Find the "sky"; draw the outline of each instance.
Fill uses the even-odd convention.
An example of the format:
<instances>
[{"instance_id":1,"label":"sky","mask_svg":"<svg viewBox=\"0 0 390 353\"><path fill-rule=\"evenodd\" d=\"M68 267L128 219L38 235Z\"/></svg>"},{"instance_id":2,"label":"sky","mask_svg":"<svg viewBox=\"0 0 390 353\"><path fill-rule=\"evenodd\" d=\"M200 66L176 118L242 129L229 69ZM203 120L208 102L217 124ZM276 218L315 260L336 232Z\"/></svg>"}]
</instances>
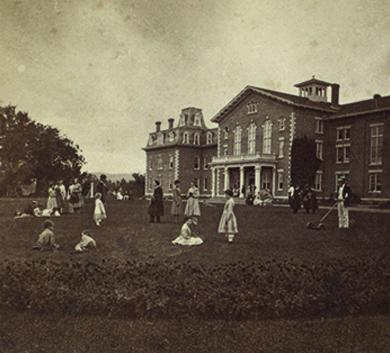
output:
<instances>
[{"instance_id":1,"label":"sky","mask_svg":"<svg viewBox=\"0 0 390 353\"><path fill-rule=\"evenodd\" d=\"M27 112L31 119L57 128L79 146L88 163L82 169L92 173L145 173L146 153L141 149L146 146L149 133L155 130L155 121L162 121L162 129L168 128L168 118L174 118L176 126L182 109L190 106L201 108L208 128L217 127L209 120L216 114L248 84L298 95L294 84L309 80L313 75L320 80L340 84L340 104L372 98L373 94L390 95L390 0L384 0L171 0L0 0L0 106L13 105L20 111Z\"/></svg>"}]
</instances>

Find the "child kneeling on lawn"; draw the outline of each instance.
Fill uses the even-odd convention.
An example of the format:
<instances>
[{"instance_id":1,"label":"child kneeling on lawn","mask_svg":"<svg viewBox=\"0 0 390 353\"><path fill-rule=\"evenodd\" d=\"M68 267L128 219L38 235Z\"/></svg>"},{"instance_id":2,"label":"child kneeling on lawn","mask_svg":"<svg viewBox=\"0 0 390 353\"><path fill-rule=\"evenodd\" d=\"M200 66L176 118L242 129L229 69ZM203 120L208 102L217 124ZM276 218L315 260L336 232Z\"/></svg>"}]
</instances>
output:
<instances>
[{"instance_id":1,"label":"child kneeling on lawn","mask_svg":"<svg viewBox=\"0 0 390 353\"><path fill-rule=\"evenodd\" d=\"M96 248L96 242L91 236L91 234L89 230L84 230L81 234L81 239L79 243L75 246L75 250L78 252L82 252L90 250L88 249Z\"/></svg>"},{"instance_id":2,"label":"child kneeling on lawn","mask_svg":"<svg viewBox=\"0 0 390 353\"><path fill-rule=\"evenodd\" d=\"M55 243L54 232L54 223L49 220L45 220L43 226L44 224L44 229L39 236L39 237L36 243L33 247L33 249L43 251L49 251L54 250L59 248L59 245Z\"/></svg>"}]
</instances>

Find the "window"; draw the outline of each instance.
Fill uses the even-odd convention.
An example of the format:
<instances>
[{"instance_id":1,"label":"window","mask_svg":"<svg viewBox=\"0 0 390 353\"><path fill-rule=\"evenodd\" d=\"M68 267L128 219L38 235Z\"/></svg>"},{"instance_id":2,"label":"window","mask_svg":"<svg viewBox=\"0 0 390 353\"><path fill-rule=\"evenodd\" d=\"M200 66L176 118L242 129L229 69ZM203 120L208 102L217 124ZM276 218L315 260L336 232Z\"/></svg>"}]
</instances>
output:
<instances>
[{"instance_id":1,"label":"window","mask_svg":"<svg viewBox=\"0 0 390 353\"><path fill-rule=\"evenodd\" d=\"M279 131L284 131L285 129L285 123L286 119L282 117L278 120L279 124Z\"/></svg>"},{"instance_id":2,"label":"window","mask_svg":"<svg viewBox=\"0 0 390 353\"><path fill-rule=\"evenodd\" d=\"M224 156L228 156L228 149L226 146L224 149Z\"/></svg>"},{"instance_id":3,"label":"window","mask_svg":"<svg viewBox=\"0 0 390 353\"><path fill-rule=\"evenodd\" d=\"M271 152L271 146L272 128L272 124L270 120L268 120L264 123L263 128L263 153L266 154L270 154Z\"/></svg>"},{"instance_id":4,"label":"window","mask_svg":"<svg viewBox=\"0 0 390 353\"><path fill-rule=\"evenodd\" d=\"M153 181L151 177L149 180L149 184L148 182L149 186L149 190L152 190L153 188Z\"/></svg>"},{"instance_id":5,"label":"window","mask_svg":"<svg viewBox=\"0 0 390 353\"><path fill-rule=\"evenodd\" d=\"M208 179L206 178L204 178L203 186L203 190L206 191L208 190Z\"/></svg>"},{"instance_id":6,"label":"window","mask_svg":"<svg viewBox=\"0 0 390 353\"><path fill-rule=\"evenodd\" d=\"M169 190L172 190L173 188L174 182L173 178L174 179L173 177L169 177L168 182Z\"/></svg>"},{"instance_id":7,"label":"window","mask_svg":"<svg viewBox=\"0 0 390 353\"><path fill-rule=\"evenodd\" d=\"M347 127L341 127L337 128L337 141L349 141L350 139L350 126L345 126Z\"/></svg>"},{"instance_id":8,"label":"window","mask_svg":"<svg viewBox=\"0 0 390 353\"><path fill-rule=\"evenodd\" d=\"M194 160L194 169L199 170L200 168L200 159L199 157L195 157Z\"/></svg>"},{"instance_id":9,"label":"window","mask_svg":"<svg viewBox=\"0 0 390 353\"><path fill-rule=\"evenodd\" d=\"M284 171L282 170L278 170L278 189L279 191L283 190L284 175Z\"/></svg>"},{"instance_id":10,"label":"window","mask_svg":"<svg viewBox=\"0 0 390 353\"><path fill-rule=\"evenodd\" d=\"M336 147L336 163L349 163L350 159L350 130L351 130L350 126L345 126L347 127L341 127L337 128L336 133L337 144Z\"/></svg>"},{"instance_id":11,"label":"window","mask_svg":"<svg viewBox=\"0 0 390 353\"><path fill-rule=\"evenodd\" d=\"M323 134L324 133L323 120L320 118L316 118L316 126L315 133L319 134Z\"/></svg>"},{"instance_id":12,"label":"window","mask_svg":"<svg viewBox=\"0 0 390 353\"><path fill-rule=\"evenodd\" d=\"M369 175L369 188L370 192L380 193L381 191L382 176L382 172L380 171L376 171L374 172L370 172Z\"/></svg>"},{"instance_id":13,"label":"window","mask_svg":"<svg viewBox=\"0 0 390 353\"><path fill-rule=\"evenodd\" d=\"M336 163L348 163L350 160L350 147L349 145L345 145L341 146L339 145L337 146L336 147Z\"/></svg>"},{"instance_id":14,"label":"window","mask_svg":"<svg viewBox=\"0 0 390 353\"><path fill-rule=\"evenodd\" d=\"M314 190L317 191L322 191L322 173L321 171L317 171L315 177Z\"/></svg>"},{"instance_id":15,"label":"window","mask_svg":"<svg viewBox=\"0 0 390 353\"><path fill-rule=\"evenodd\" d=\"M370 163L373 164L381 164L382 162L383 146L383 124L379 125L371 125L371 134Z\"/></svg>"},{"instance_id":16,"label":"window","mask_svg":"<svg viewBox=\"0 0 390 353\"><path fill-rule=\"evenodd\" d=\"M229 130L226 126L224 129L224 139L228 139L229 135Z\"/></svg>"},{"instance_id":17,"label":"window","mask_svg":"<svg viewBox=\"0 0 390 353\"><path fill-rule=\"evenodd\" d=\"M149 166L149 170L152 170L152 160L150 157L148 161Z\"/></svg>"},{"instance_id":18,"label":"window","mask_svg":"<svg viewBox=\"0 0 390 353\"><path fill-rule=\"evenodd\" d=\"M248 113L248 114L252 114L257 112L257 105L259 105L255 102L252 102L247 105Z\"/></svg>"},{"instance_id":19,"label":"window","mask_svg":"<svg viewBox=\"0 0 390 353\"><path fill-rule=\"evenodd\" d=\"M240 155L241 153L241 127L239 126L237 126L234 131L234 155Z\"/></svg>"},{"instance_id":20,"label":"window","mask_svg":"<svg viewBox=\"0 0 390 353\"><path fill-rule=\"evenodd\" d=\"M208 132L207 135L207 144L212 144L213 140L213 137L211 132Z\"/></svg>"},{"instance_id":21,"label":"window","mask_svg":"<svg viewBox=\"0 0 390 353\"><path fill-rule=\"evenodd\" d=\"M183 137L183 142L184 144L188 144L189 142L189 134L188 132L184 132Z\"/></svg>"},{"instance_id":22,"label":"window","mask_svg":"<svg viewBox=\"0 0 390 353\"><path fill-rule=\"evenodd\" d=\"M315 141L316 145L316 157L321 160L323 159L323 141L317 140Z\"/></svg>"},{"instance_id":23,"label":"window","mask_svg":"<svg viewBox=\"0 0 390 353\"><path fill-rule=\"evenodd\" d=\"M204 168L205 170L208 169L209 165L208 164L208 157L205 156L204 159Z\"/></svg>"},{"instance_id":24,"label":"window","mask_svg":"<svg viewBox=\"0 0 390 353\"><path fill-rule=\"evenodd\" d=\"M158 157L158 165L157 169L160 170L164 169L163 168L163 162L162 157Z\"/></svg>"},{"instance_id":25,"label":"window","mask_svg":"<svg viewBox=\"0 0 390 353\"><path fill-rule=\"evenodd\" d=\"M194 144L196 145L200 145L200 137L198 133L197 132L194 136Z\"/></svg>"},{"instance_id":26,"label":"window","mask_svg":"<svg viewBox=\"0 0 390 353\"><path fill-rule=\"evenodd\" d=\"M279 138L278 145L278 156L279 158L283 158L284 156L284 147L285 143L284 138Z\"/></svg>"},{"instance_id":27,"label":"window","mask_svg":"<svg viewBox=\"0 0 390 353\"><path fill-rule=\"evenodd\" d=\"M169 169L173 169L174 165L174 158L175 157L171 156L169 158Z\"/></svg>"},{"instance_id":28,"label":"window","mask_svg":"<svg viewBox=\"0 0 390 353\"><path fill-rule=\"evenodd\" d=\"M163 133L158 133L157 136L157 144L159 145L163 145L164 143L164 137Z\"/></svg>"},{"instance_id":29,"label":"window","mask_svg":"<svg viewBox=\"0 0 390 353\"><path fill-rule=\"evenodd\" d=\"M200 113L198 111L195 115L194 124L194 126L201 126L202 117Z\"/></svg>"},{"instance_id":30,"label":"window","mask_svg":"<svg viewBox=\"0 0 390 353\"><path fill-rule=\"evenodd\" d=\"M257 128L255 124L253 123L249 125L248 132L248 154L255 154L256 150L256 130Z\"/></svg>"}]
</instances>

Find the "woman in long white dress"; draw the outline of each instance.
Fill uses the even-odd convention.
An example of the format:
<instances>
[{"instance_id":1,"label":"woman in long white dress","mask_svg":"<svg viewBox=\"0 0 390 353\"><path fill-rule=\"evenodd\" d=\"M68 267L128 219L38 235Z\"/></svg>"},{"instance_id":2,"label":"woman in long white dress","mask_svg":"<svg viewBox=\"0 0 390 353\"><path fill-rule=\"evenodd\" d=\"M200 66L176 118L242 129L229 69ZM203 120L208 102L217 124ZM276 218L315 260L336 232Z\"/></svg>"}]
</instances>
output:
<instances>
[{"instance_id":1,"label":"woman in long white dress","mask_svg":"<svg viewBox=\"0 0 390 353\"><path fill-rule=\"evenodd\" d=\"M191 181L191 185L187 193L187 202L184 214L189 217L198 217L202 214L200 213L199 200L199 190L197 186L194 181ZM197 219L195 218L193 223L197 224Z\"/></svg>"},{"instance_id":2,"label":"woman in long white dress","mask_svg":"<svg viewBox=\"0 0 390 353\"><path fill-rule=\"evenodd\" d=\"M188 246L195 245L199 245L203 243L203 240L199 237L191 236L192 232L192 231L190 227L193 223L194 225L194 220L192 218L188 217L185 221L181 229L180 235L174 240L172 242L173 244L178 245L184 245Z\"/></svg>"},{"instance_id":3,"label":"woman in long white dress","mask_svg":"<svg viewBox=\"0 0 390 353\"><path fill-rule=\"evenodd\" d=\"M48 197L46 207L46 209L51 209L53 210L57 208L58 207L56 195L56 191L54 183L50 183L50 186L48 190Z\"/></svg>"},{"instance_id":4,"label":"woman in long white dress","mask_svg":"<svg viewBox=\"0 0 390 353\"><path fill-rule=\"evenodd\" d=\"M229 243L233 241L234 237L238 232L237 220L233 210L235 203L233 197L233 192L230 190L226 190L225 195L228 199L224 207L219 226L218 231L220 234L224 234L228 239Z\"/></svg>"}]
</instances>

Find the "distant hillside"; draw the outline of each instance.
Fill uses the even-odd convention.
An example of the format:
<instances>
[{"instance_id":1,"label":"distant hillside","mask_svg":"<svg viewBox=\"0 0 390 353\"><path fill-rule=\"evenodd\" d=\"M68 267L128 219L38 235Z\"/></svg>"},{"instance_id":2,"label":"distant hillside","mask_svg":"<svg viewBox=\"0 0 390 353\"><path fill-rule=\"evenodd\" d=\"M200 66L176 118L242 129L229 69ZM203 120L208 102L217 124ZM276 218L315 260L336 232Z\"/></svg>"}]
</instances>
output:
<instances>
[{"instance_id":1,"label":"distant hillside","mask_svg":"<svg viewBox=\"0 0 390 353\"><path fill-rule=\"evenodd\" d=\"M105 174L106 175L108 180L110 180L114 182L116 181L120 181L123 179L127 180L125 181L133 180L132 175L133 174L117 174L99 173L92 173L95 175L99 178L101 174Z\"/></svg>"}]
</instances>

